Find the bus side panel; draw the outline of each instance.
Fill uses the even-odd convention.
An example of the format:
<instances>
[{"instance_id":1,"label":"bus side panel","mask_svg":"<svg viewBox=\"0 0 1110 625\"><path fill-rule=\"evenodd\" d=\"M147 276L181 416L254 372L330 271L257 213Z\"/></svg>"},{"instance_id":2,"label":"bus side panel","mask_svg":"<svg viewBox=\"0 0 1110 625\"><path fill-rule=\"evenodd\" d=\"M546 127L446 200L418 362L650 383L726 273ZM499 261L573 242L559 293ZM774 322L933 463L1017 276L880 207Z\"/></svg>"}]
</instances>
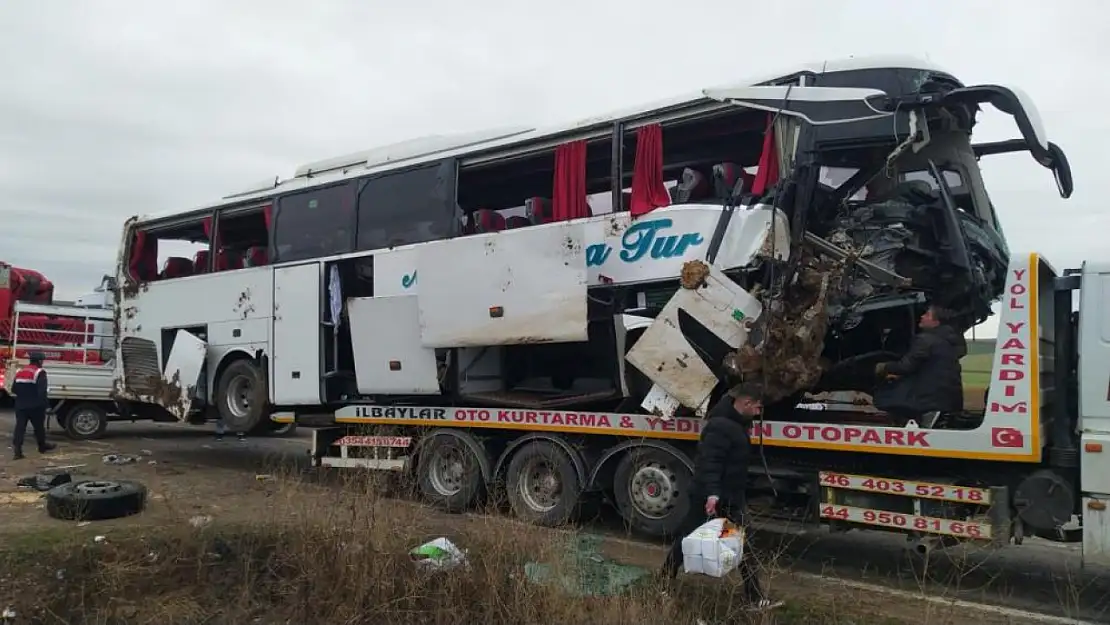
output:
<instances>
[{"instance_id":1,"label":"bus side panel","mask_svg":"<svg viewBox=\"0 0 1110 625\"><path fill-rule=\"evenodd\" d=\"M587 279L583 223L563 222L499 232L469 236L431 243L420 249L417 260L420 288L418 296L422 343L425 347L442 348L587 341Z\"/></svg>"}]
</instances>

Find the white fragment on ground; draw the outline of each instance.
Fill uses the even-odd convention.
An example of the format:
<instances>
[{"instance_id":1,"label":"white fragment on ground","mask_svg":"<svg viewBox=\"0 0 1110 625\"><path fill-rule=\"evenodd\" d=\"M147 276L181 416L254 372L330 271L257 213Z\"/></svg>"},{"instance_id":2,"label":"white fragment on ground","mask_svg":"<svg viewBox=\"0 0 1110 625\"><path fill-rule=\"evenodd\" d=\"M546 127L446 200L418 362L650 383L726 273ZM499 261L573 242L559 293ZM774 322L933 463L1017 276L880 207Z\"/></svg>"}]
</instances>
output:
<instances>
[{"instance_id":1,"label":"white fragment on ground","mask_svg":"<svg viewBox=\"0 0 1110 625\"><path fill-rule=\"evenodd\" d=\"M409 555L419 568L436 571L452 569L460 565L467 565L466 553L443 536L410 550Z\"/></svg>"},{"instance_id":2,"label":"white fragment on ground","mask_svg":"<svg viewBox=\"0 0 1110 625\"><path fill-rule=\"evenodd\" d=\"M108 541L107 540L106 536L102 535L98 535L94 537L94 543L97 544L104 544Z\"/></svg>"},{"instance_id":3,"label":"white fragment on ground","mask_svg":"<svg viewBox=\"0 0 1110 625\"><path fill-rule=\"evenodd\" d=\"M204 527L208 525L212 522L212 517L207 515L197 515L189 519L189 524L195 528L199 528Z\"/></svg>"},{"instance_id":4,"label":"white fragment on ground","mask_svg":"<svg viewBox=\"0 0 1110 625\"><path fill-rule=\"evenodd\" d=\"M119 454L109 454L102 457L102 461L104 464L115 465L122 465L135 463L140 459L138 456Z\"/></svg>"}]
</instances>

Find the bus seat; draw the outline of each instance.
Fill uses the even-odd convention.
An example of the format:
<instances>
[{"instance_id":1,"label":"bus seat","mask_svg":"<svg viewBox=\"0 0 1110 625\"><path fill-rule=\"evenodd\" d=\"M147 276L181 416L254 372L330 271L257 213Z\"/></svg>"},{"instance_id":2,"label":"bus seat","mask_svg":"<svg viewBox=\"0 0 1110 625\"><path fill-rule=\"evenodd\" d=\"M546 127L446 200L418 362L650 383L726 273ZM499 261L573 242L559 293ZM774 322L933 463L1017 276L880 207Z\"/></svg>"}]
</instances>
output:
<instances>
[{"instance_id":1,"label":"bus seat","mask_svg":"<svg viewBox=\"0 0 1110 625\"><path fill-rule=\"evenodd\" d=\"M527 217L521 216L511 216L506 219L506 229L512 229L529 226L531 225L531 221Z\"/></svg>"},{"instance_id":2,"label":"bus seat","mask_svg":"<svg viewBox=\"0 0 1110 625\"><path fill-rule=\"evenodd\" d=\"M196 252L193 261L193 270L194 274L202 274L208 272L208 265L210 254L206 249Z\"/></svg>"},{"instance_id":3,"label":"bus seat","mask_svg":"<svg viewBox=\"0 0 1110 625\"><path fill-rule=\"evenodd\" d=\"M506 221L504 217L496 211L487 209L481 209L474 212L475 233L480 233L497 232L505 229L506 225Z\"/></svg>"},{"instance_id":4,"label":"bus seat","mask_svg":"<svg viewBox=\"0 0 1110 625\"><path fill-rule=\"evenodd\" d=\"M268 251L266 247L262 246L256 246L247 249L246 266L251 267L263 266L269 264Z\"/></svg>"},{"instance_id":5,"label":"bus seat","mask_svg":"<svg viewBox=\"0 0 1110 625\"><path fill-rule=\"evenodd\" d=\"M168 257L165 262L160 277L164 279L173 278L177 278L192 275L193 271L193 262L187 258L181 257Z\"/></svg>"},{"instance_id":6,"label":"bus seat","mask_svg":"<svg viewBox=\"0 0 1110 625\"><path fill-rule=\"evenodd\" d=\"M684 168L681 179L671 192L672 203L677 204L698 202L707 198L711 195L712 189L704 174L691 168Z\"/></svg>"},{"instance_id":7,"label":"bus seat","mask_svg":"<svg viewBox=\"0 0 1110 625\"><path fill-rule=\"evenodd\" d=\"M217 253L216 260L216 271L239 269L243 267L243 258L239 253L233 250L226 249L222 249Z\"/></svg>"},{"instance_id":8,"label":"bus seat","mask_svg":"<svg viewBox=\"0 0 1110 625\"><path fill-rule=\"evenodd\" d=\"M541 197L530 197L525 202L526 215L532 224L537 224L549 223L553 221L552 206L550 199Z\"/></svg>"},{"instance_id":9,"label":"bus seat","mask_svg":"<svg viewBox=\"0 0 1110 625\"><path fill-rule=\"evenodd\" d=\"M741 190L745 192L750 190L755 177L745 171L742 167L730 162L724 162L713 166L713 173L714 193L718 200L726 200L737 191L737 184L742 183Z\"/></svg>"}]
</instances>

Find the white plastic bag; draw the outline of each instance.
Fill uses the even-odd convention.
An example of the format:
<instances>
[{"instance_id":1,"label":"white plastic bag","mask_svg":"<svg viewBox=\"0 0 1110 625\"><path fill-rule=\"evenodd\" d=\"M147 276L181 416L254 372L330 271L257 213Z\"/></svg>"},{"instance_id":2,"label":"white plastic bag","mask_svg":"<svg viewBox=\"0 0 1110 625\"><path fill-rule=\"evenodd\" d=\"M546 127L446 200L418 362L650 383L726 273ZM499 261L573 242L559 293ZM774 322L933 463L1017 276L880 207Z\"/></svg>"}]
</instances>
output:
<instances>
[{"instance_id":1,"label":"white plastic bag","mask_svg":"<svg viewBox=\"0 0 1110 625\"><path fill-rule=\"evenodd\" d=\"M738 528L723 518L716 518L707 522L682 539L684 572L695 574L702 574L720 578L737 568L743 553L744 536L742 528Z\"/></svg>"},{"instance_id":2,"label":"white plastic bag","mask_svg":"<svg viewBox=\"0 0 1110 625\"><path fill-rule=\"evenodd\" d=\"M461 564L467 565L466 553L459 548L446 538L441 537L410 550L409 556L419 567L432 570L445 570L453 568Z\"/></svg>"}]
</instances>

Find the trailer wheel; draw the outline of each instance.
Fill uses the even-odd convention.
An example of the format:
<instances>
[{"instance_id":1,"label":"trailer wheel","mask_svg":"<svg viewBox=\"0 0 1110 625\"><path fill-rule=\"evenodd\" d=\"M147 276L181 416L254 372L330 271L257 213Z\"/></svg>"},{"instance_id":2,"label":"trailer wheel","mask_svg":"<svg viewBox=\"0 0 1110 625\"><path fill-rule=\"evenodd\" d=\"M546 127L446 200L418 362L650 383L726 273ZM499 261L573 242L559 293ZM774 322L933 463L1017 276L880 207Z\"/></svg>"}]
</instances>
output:
<instances>
[{"instance_id":1,"label":"trailer wheel","mask_svg":"<svg viewBox=\"0 0 1110 625\"><path fill-rule=\"evenodd\" d=\"M421 495L429 504L449 512L456 513L465 511L475 505L482 492L483 479L479 460L468 446L458 438L448 435L441 435L433 438L419 454L418 469L418 484Z\"/></svg>"},{"instance_id":2,"label":"trailer wheel","mask_svg":"<svg viewBox=\"0 0 1110 625\"><path fill-rule=\"evenodd\" d=\"M622 516L632 529L653 537L671 537L678 531L688 511L691 472L676 456L657 449L631 449L620 461L614 473L613 493L616 505Z\"/></svg>"},{"instance_id":3,"label":"trailer wheel","mask_svg":"<svg viewBox=\"0 0 1110 625\"><path fill-rule=\"evenodd\" d=\"M104 520L131 515L142 511L145 505L147 490L141 483L129 481L83 480L61 484L46 493L46 507L48 515L56 519L69 520Z\"/></svg>"},{"instance_id":4,"label":"trailer wheel","mask_svg":"<svg viewBox=\"0 0 1110 625\"><path fill-rule=\"evenodd\" d=\"M551 442L538 441L524 446L514 454L508 466L507 495L514 514L521 519L543 526L558 526L570 522L578 510L581 488L574 463L564 450Z\"/></svg>"},{"instance_id":5,"label":"trailer wheel","mask_svg":"<svg viewBox=\"0 0 1110 625\"><path fill-rule=\"evenodd\" d=\"M65 411L63 416L59 414L58 418L68 437L74 440L92 440L102 437L108 425L108 413L103 407L97 404L87 402L78 404Z\"/></svg>"},{"instance_id":6,"label":"trailer wheel","mask_svg":"<svg viewBox=\"0 0 1110 625\"><path fill-rule=\"evenodd\" d=\"M264 375L260 368L250 360L242 359L233 362L221 373L217 386L216 402L219 415L228 429L238 433L249 433L261 423L266 411L267 393Z\"/></svg>"}]
</instances>

